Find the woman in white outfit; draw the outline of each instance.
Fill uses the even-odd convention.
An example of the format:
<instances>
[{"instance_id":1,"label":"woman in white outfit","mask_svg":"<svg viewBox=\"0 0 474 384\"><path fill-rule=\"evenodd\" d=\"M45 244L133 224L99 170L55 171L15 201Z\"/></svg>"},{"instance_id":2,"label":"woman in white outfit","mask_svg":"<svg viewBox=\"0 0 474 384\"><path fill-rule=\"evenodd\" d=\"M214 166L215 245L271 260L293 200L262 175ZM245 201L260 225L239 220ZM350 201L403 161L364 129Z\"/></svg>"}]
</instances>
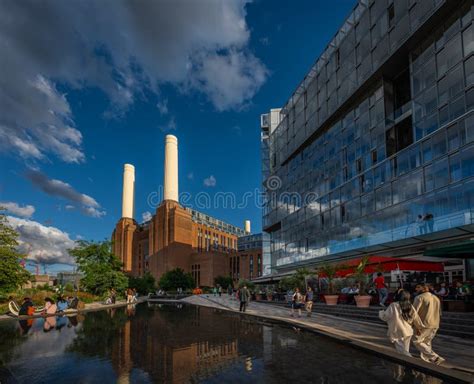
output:
<instances>
[{"instance_id":1,"label":"woman in white outfit","mask_svg":"<svg viewBox=\"0 0 474 384\"><path fill-rule=\"evenodd\" d=\"M422 322L415 309L410 301L410 293L406 291L401 291L398 296L400 301L394 302L385 310L379 311L379 318L388 323L388 331L387 335L398 353L411 356L409 351L410 347L410 342L414 332L413 327L418 330L424 327Z\"/></svg>"}]
</instances>

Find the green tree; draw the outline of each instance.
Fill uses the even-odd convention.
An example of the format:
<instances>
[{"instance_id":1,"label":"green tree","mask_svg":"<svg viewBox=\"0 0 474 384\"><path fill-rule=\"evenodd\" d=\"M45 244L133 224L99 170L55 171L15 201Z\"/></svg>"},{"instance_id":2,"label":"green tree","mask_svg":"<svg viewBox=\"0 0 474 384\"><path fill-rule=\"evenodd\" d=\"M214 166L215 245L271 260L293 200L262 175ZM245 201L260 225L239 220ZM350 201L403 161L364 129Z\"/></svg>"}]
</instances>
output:
<instances>
[{"instance_id":1,"label":"green tree","mask_svg":"<svg viewBox=\"0 0 474 384\"><path fill-rule=\"evenodd\" d=\"M178 288L187 289L191 289L195 287L195 281L190 273L185 273L183 269L177 268L164 273L161 277L158 284L160 288L166 291L175 290Z\"/></svg>"},{"instance_id":2,"label":"green tree","mask_svg":"<svg viewBox=\"0 0 474 384\"><path fill-rule=\"evenodd\" d=\"M224 289L228 289L227 288L229 285L233 287L233 281L232 277L228 276L218 276L214 279L214 283L216 286L220 286Z\"/></svg>"},{"instance_id":3,"label":"green tree","mask_svg":"<svg viewBox=\"0 0 474 384\"><path fill-rule=\"evenodd\" d=\"M138 292L139 293L143 295L147 295L148 293L156 291L155 290L155 278L148 272L147 272L141 277L130 277L129 280L129 285L131 288L135 288Z\"/></svg>"},{"instance_id":4,"label":"green tree","mask_svg":"<svg viewBox=\"0 0 474 384\"><path fill-rule=\"evenodd\" d=\"M77 241L75 248L69 250L69 253L74 257L79 269L84 275L80 282L82 287L89 292L98 295L103 295L113 288L120 292L124 291L128 286L128 278L122 271L122 264L118 258L111 252L111 243L108 241L99 242Z\"/></svg>"},{"instance_id":5,"label":"green tree","mask_svg":"<svg viewBox=\"0 0 474 384\"><path fill-rule=\"evenodd\" d=\"M6 216L2 212L3 210L0 206L0 292L4 293L13 291L20 287L29 280L30 275L26 269L21 266L20 261L25 255L19 253L17 249L18 243L17 239L19 235L14 229L9 226Z\"/></svg>"},{"instance_id":6,"label":"green tree","mask_svg":"<svg viewBox=\"0 0 474 384\"><path fill-rule=\"evenodd\" d=\"M238 287L240 288L244 288L242 287L247 286L248 289L252 291L255 289L255 283L252 282L248 280L242 279L240 279L238 283Z\"/></svg>"}]
</instances>

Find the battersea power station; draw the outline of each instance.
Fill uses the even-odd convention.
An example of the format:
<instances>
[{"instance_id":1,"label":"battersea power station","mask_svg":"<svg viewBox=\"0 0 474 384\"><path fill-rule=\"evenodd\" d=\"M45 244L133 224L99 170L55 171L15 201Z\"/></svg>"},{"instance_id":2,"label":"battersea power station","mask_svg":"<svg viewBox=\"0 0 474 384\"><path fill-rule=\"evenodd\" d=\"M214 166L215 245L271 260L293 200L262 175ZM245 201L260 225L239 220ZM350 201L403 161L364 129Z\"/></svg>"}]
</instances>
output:
<instances>
[{"instance_id":1,"label":"battersea power station","mask_svg":"<svg viewBox=\"0 0 474 384\"><path fill-rule=\"evenodd\" d=\"M250 233L250 222L246 221L245 230L191 209L179 205L178 174L178 139L172 135L166 135L165 142L163 200L150 220L141 224L134 219L134 192L135 170L134 165L124 164L122 216L116 225L112 235L113 252L123 263L124 271L134 276L139 276L148 271L158 280L168 270L179 268L192 274L197 284L204 286L214 286L214 277L231 275L233 271L240 269L240 260L238 250L238 237Z\"/></svg>"}]
</instances>

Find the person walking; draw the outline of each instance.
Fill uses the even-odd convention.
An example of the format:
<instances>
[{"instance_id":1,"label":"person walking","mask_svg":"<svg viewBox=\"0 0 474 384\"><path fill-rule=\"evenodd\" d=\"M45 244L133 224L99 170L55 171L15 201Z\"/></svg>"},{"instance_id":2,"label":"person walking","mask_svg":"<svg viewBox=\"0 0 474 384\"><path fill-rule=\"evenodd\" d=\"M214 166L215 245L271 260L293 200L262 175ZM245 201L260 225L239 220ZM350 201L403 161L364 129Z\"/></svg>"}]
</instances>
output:
<instances>
[{"instance_id":1,"label":"person walking","mask_svg":"<svg viewBox=\"0 0 474 384\"><path fill-rule=\"evenodd\" d=\"M222 286L219 285L218 288L218 292L220 298L222 295Z\"/></svg>"},{"instance_id":2,"label":"person walking","mask_svg":"<svg viewBox=\"0 0 474 384\"><path fill-rule=\"evenodd\" d=\"M232 285L229 284L228 288L227 289L229 297L230 298L232 299L233 289Z\"/></svg>"},{"instance_id":3,"label":"person walking","mask_svg":"<svg viewBox=\"0 0 474 384\"><path fill-rule=\"evenodd\" d=\"M425 283L421 285L422 293L417 296L414 301L414 307L418 314L424 326L422 329L417 332L414 342L415 347L419 350L421 359L425 361L439 365L446 360L432 350L432 342L439 328L441 313L441 304L439 298L430 292L430 284Z\"/></svg>"},{"instance_id":4,"label":"person walking","mask_svg":"<svg viewBox=\"0 0 474 384\"><path fill-rule=\"evenodd\" d=\"M290 316L294 318L294 312L296 308L298 311L298 317L301 317L301 308L302 308L304 304L303 302L304 298L302 294L300 293L300 289L296 287L292 297L291 311Z\"/></svg>"},{"instance_id":5,"label":"person walking","mask_svg":"<svg viewBox=\"0 0 474 384\"><path fill-rule=\"evenodd\" d=\"M385 301L387 300L388 296L388 290L382 273L378 272L376 277L374 281L375 286L379 295L379 304L383 307L385 307Z\"/></svg>"},{"instance_id":6,"label":"person walking","mask_svg":"<svg viewBox=\"0 0 474 384\"><path fill-rule=\"evenodd\" d=\"M387 334L391 343L393 344L397 352L407 356L411 356L410 351L410 344L413 334L413 327L418 330L421 330L424 326L418 314L410 301L410 293L404 290L400 290L398 293L398 302L391 303L386 310L379 311L379 318L388 324L388 330Z\"/></svg>"},{"instance_id":7,"label":"person walking","mask_svg":"<svg viewBox=\"0 0 474 384\"><path fill-rule=\"evenodd\" d=\"M213 292L213 296L216 297L217 297L217 289L214 285L212 292Z\"/></svg>"},{"instance_id":8,"label":"person walking","mask_svg":"<svg viewBox=\"0 0 474 384\"><path fill-rule=\"evenodd\" d=\"M314 294L311 287L308 286L307 289L305 297L305 303L306 301L305 308L307 313L307 317L311 317L312 313L312 309L313 305Z\"/></svg>"},{"instance_id":9,"label":"person walking","mask_svg":"<svg viewBox=\"0 0 474 384\"><path fill-rule=\"evenodd\" d=\"M245 312L246 310L246 308L250 299L250 293L247 288L247 286L243 286L243 288L239 290L239 295L240 307L239 311L241 312Z\"/></svg>"}]
</instances>

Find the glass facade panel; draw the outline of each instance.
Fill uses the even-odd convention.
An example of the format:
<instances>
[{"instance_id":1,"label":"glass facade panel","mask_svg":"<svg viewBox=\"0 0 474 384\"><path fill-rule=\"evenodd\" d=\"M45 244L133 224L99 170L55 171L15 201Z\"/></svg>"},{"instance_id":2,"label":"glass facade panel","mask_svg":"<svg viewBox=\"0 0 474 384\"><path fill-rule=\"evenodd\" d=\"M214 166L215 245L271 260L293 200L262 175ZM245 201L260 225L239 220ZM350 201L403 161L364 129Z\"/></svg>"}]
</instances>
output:
<instances>
[{"instance_id":1,"label":"glass facade panel","mask_svg":"<svg viewBox=\"0 0 474 384\"><path fill-rule=\"evenodd\" d=\"M464 56L466 57L471 54L474 50L474 39L473 26L471 25L464 31L462 35L463 41L463 48Z\"/></svg>"},{"instance_id":2,"label":"glass facade panel","mask_svg":"<svg viewBox=\"0 0 474 384\"><path fill-rule=\"evenodd\" d=\"M465 2L451 10L441 7L443 0L409 1L376 0L360 7L356 18L346 25L346 30L335 38L295 93L302 97L292 97L282 111L282 120L270 136L268 174L280 178L280 188L269 195L263 224L271 233L272 265L281 267L307 260L393 241L473 223L470 206L474 203L474 115L474 50L472 34L472 7ZM428 29L419 27L435 12L451 13L431 20L444 20L428 34L422 35ZM422 234L415 225L418 215L431 213L432 217ZM287 200L294 193L302 197L312 193L312 202ZM344 109L344 115L333 113ZM396 51L401 57L391 57ZM397 51L402 43L405 49Z\"/></svg>"}]
</instances>

